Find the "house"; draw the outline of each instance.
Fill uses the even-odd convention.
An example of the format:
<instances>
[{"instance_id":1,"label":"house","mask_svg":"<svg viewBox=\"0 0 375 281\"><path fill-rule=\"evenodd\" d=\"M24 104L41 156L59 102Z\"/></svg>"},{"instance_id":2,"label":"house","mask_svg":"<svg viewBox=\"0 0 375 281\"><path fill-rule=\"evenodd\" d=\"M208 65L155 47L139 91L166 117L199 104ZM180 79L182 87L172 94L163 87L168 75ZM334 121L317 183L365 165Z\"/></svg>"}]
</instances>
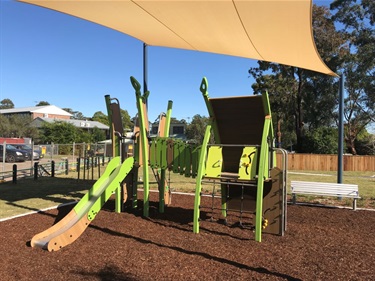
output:
<instances>
[{"instance_id":1,"label":"house","mask_svg":"<svg viewBox=\"0 0 375 281\"><path fill-rule=\"evenodd\" d=\"M44 106L39 106L18 108L6 109L0 110L0 114L10 117L8 116L16 115L24 117L30 117L34 120L29 124L35 127L40 128L44 122L52 123L56 121L60 121L67 122L74 125L75 127L84 129L89 130L96 127L99 129L104 130L106 135L109 135L109 126L108 126L96 121L92 121L71 119L73 115L66 111L56 106L52 105L48 105Z\"/></svg>"},{"instance_id":2,"label":"house","mask_svg":"<svg viewBox=\"0 0 375 281\"><path fill-rule=\"evenodd\" d=\"M175 122L171 122L170 127L169 133L169 137L174 138L183 139L181 140L186 140L186 134L185 136L186 127L186 123ZM150 133L150 136L153 137L157 136L159 128L159 122L153 122L152 125Z\"/></svg>"},{"instance_id":3,"label":"house","mask_svg":"<svg viewBox=\"0 0 375 281\"><path fill-rule=\"evenodd\" d=\"M97 127L98 129L105 130L106 135L110 134L109 133L109 126L103 124L97 121L80 120L72 119L64 119L52 118L36 117L30 124L30 125L38 128L42 127L43 123L52 123L57 121L70 123L71 124L78 128L89 130L94 128Z\"/></svg>"},{"instance_id":4,"label":"house","mask_svg":"<svg viewBox=\"0 0 375 281\"><path fill-rule=\"evenodd\" d=\"M0 110L0 114L7 116L17 115L23 117L30 117L34 119L38 117L49 118L63 119L67 120L71 118L73 115L66 111L56 106L52 105L47 105L45 106L40 106L26 107L20 108L4 109Z\"/></svg>"}]
</instances>

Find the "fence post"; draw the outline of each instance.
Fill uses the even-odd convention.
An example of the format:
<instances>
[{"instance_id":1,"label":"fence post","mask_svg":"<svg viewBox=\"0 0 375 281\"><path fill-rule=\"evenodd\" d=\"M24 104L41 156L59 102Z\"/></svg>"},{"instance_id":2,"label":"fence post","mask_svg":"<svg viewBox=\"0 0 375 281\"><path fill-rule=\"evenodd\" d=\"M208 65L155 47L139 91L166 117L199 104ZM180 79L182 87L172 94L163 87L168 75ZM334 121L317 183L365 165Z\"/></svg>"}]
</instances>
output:
<instances>
[{"instance_id":1,"label":"fence post","mask_svg":"<svg viewBox=\"0 0 375 281\"><path fill-rule=\"evenodd\" d=\"M68 175L69 171L69 163L68 159L66 159L65 164L65 175Z\"/></svg>"},{"instance_id":2,"label":"fence post","mask_svg":"<svg viewBox=\"0 0 375 281\"><path fill-rule=\"evenodd\" d=\"M79 181L80 177L80 157L78 157L77 160L77 168L76 166L78 179Z\"/></svg>"},{"instance_id":3,"label":"fence post","mask_svg":"<svg viewBox=\"0 0 375 281\"><path fill-rule=\"evenodd\" d=\"M53 159L51 162L51 177L54 177L55 175L55 162Z\"/></svg>"},{"instance_id":4,"label":"fence post","mask_svg":"<svg viewBox=\"0 0 375 281\"><path fill-rule=\"evenodd\" d=\"M100 170L100 157L97 157L98 161L98 177L99 179L101 175Z\"/></svg>"},{"instance_id":5,"label":"fence post","mask_svg":"<svg viewBox=\"0 0 375 281\"><path fill-rule=\"evenodd\" d=\"M13 166L13 179L12 181L15 185L17 182L17 166L15 163Z\"/></svg>"},{"instance_id":6,"label":"fence post","mask_svg":"<svg viewBox=\"0 0 375 281\"><path fill-rule=\"evenodd\" d=\"M75 149L75 142L73 142L72 155L72 162L74 163Z\"/></svg>"},{"instance_id":7,"label":"fence post","mask_svg":"<svg viewBox=\"0 0 375 281\"><path fill-rule=\"evenodd\" d=\"M87 171L87 180L91 179L90 178L90 159L88 155L86 159L87 163L86 165Z\"/></svg>"},{"instance_id":8,"label":"fence post","mask_svg":"<svg viewBox=\"0 0 375 281\"><path fill-rule=\"evenodd\" d=\"M83 180L85 180L86 176L86 166L87 162L86 157L86 152L84 149L83 158L84 156L83 161Z\"/></svg>"},{"instance_id":9,"label":"fence post","mask_svg":"<svg viewBox=\"0 0 375 281\"><path fill-rule=\"evenodd\" d=\"M94 177L94 157L91 157L91 178L93 181Z\"/></svg>"},{"instance_id":10,"label":"fence post","mask_svg":"<svg viewBox=\"0 0 375 281\"><path fill-rule=\"evenodd\" d=\"M38 162L35 162L34 165L34 180L37 180L38 178Z\"/></svg>"}]
</instances>

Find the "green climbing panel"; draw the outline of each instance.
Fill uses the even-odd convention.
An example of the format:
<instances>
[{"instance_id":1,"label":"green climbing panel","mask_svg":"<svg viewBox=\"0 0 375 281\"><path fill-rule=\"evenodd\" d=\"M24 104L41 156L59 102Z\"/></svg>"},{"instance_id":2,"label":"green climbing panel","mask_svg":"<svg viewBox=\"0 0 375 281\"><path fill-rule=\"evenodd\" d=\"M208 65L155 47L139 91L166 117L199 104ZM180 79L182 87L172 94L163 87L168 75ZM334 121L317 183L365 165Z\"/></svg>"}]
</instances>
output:
<instances>
[{"instance_id":1,"label":"green climbing panel","mask_svg":"<svg viewBox=\"0 0 375 281\"><path fill-rule=\"evenodd\" d=\"M222 147L220 146L210 146L208 149L207 163L206 164L205 177L215 178L219 178L221 175L223 161L222 152Z\"/></svg>"}]
</instances>

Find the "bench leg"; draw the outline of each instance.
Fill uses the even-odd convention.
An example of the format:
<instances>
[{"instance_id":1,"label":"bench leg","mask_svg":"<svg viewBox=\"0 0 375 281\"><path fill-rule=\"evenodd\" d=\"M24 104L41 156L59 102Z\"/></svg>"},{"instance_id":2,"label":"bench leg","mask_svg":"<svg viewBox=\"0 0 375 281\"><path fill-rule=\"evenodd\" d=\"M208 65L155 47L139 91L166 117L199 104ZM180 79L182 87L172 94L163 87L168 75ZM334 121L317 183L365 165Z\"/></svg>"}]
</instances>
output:
<instances>
[{"instance_id":1,"label":"bench leg","mask_svg":"<svg viewBox=\"0 0 375 281\"><path fill-rule=\"evenodd\" d=\"M353 200L353 210L356 210L356 203L357 199L355 197Z\"/></svg>"},{"instance_id":2,"label":"bench leg","mask_svg":"<svg viewBox=\"0 0 375 281\"><path fill-rule=\"evenodd\" d=\"M296 195L294 192L292 195L292 204L296 204Z\"/></svg>"}]
</instances>

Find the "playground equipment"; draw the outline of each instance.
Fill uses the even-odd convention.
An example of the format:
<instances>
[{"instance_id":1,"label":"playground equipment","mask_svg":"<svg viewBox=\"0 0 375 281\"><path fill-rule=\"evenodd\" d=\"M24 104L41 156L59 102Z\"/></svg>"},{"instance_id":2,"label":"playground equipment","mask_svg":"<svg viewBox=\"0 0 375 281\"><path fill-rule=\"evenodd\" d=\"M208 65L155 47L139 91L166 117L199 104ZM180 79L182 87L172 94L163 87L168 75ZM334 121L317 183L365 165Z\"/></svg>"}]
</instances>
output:
<instances>
[{"instance_id":1,"label":"playground equipment","mask_svg":"<svg viewBox=\"0 0 375 281\"><path fill-rule=\"evenodd\" d=\"M118 155L111 160L102 176L98 179L90 190L62 220L46 230L34 236L31 241L31 247L37 247L51 251L56 251L67 245L69 245L77 239L94 219L105 203L115 191L121 188L121 183L132 168L134 163L134 158L127 158L121 165L121 159Z\"/></svg>"},{"instance_id":2,"label":"playground equipment","mask_svg":"<svg viewBox=\"0 0 375 281\"><path fill-rule=\"evenodd\" d=\"M188 177L196 177L196 186L193 225L194 233L199 233L199 224L202 183L220 184L221 188L221 207L222 215L226 218L229 211L236 211L242 214L246 212L253 214L254 218L255 239L260 242L262 230L267 233L283 235L286 228L286 169L287 165L283 163L284 170L276 168L275 148L273 147L274 137L270 107L267 92L260 96L250 96L209 99L207 89L207 79L203 79L200 88L207 106L210 117L210 122L206 129L203 144L199 146L194 146L178 140L174 140L166 137L148 138L145 115L148 93L141 94L140 85L135 78L131 77L131 81L136 93L139 122L138 148L147 153L140 153L142 163L149 163L152 168L159 168L163 171L172 171ZM144 201L143 215L148 217L149 199L149 190L148 165L143 165ZM165 190L161 187L161 183L165 183L164 179L159 181L159 210L163 212ZM216 144L208 144L212 129ZM280 150L284 155L283 162L286 161L285 151Z\"/></svg>"},{"instance_id":3,"label":"playground equipment","mask_svg":"<svg viewBox=\"0 0 375 281\"><path fill-rule=\"evenodd\" d=\"M263 227L265 232L283 235L285 230L286 210L286 197L285 172L275 167L275 150L273 146L274 139L270 107L267 92L260 96L251 96L220 98L209 98L207 89L208 85L206 78L203 78L200 88L208 110L210 120L206 129L200 155L198 172L196 183L193 228L194 233L199 233L199 225L202 183L219 183L221 187L221 208L222 214L225 218L229 209L242 212L252 212L255 217L255 240L260 242ZM209 144L212 129L216 144Z\"/></svg>"},{"instance_id":4,"label":"playground equipment","mask_svg":"<svg viewBox=\"0 0 375 281\"><path fill-rule=\"evenodd\" d=\"M169 186L166 179L166 167L162 167L155 165L150 165L150 143L151 139L149 133L149 124L147 110L147 100L150 93L147 90L143 95L140 91L141 87L138 81L133 77L129 78L135 90L137 108L138 112L133 131L134 148L133 150L134 162L134 167L125 180L125 185L122 189L121 195L115 196L121 198L116 208L119 212L124 203L129 199L131 200L132 208L136 208L138 203L137 193L139 181L138 176L139 169L142 168L143 174L143 189L144 193L143 210L143 215L148 218L149 212L149 168L151 167L158 184L159 196L159 212L163 213L166 205L170 204L171 200L171 194ZM119 102L116 98L112 98L108 95L105 96L107 107L108 115L111 126L111 133L113 153L120 153L124 159L125 151L121 150L122 145L124 138L120 112ZM170 121L173 101L168 101L167 113L161 113L159 117L159 126L157 134L157 138L167 138L169 133Z\"/></svg>"},{"instance_id":5,"label":"playground equipment","mask_svg":"<svg viewBox=\"0 0 375 281\"><path fill-rule=\"evenodd\" d=\"M143 216L149 216L149 165L154 169L161 169L154 175L158 179L159 191L159 211L164 213L164 204L170 200L170 188L166 183L165 174L167 170L189 177L196 177L196 183L193 225L193 231L198 234L201 203L202 182L217 183L221 186L221 213L226 218L229 211L248 212L254 215L255 240L260 242L262 231L275 234L283 235L286 228L286 172L275 167L275 149L273 145L274 140L270 107L267 92L260 96L252 96L221 98L211 99L208 95L206 78L203 78L200 88L210 116L210 120L205 132L202 146L196 146L168 138L172 102L169 100L167 114L160 114L158 136L152 140L148 138L147 99L149 92L141 94L140 85L136 79L131 76L131 82L135 90L137 101L138 121L135 127L135 158L130 157L123 161L124 155L122 149L123 131L118 100L105 96L110 120L113 154L118 155L111 160L104 173L68 215L52 227L34 236L31 241L31 246L56 251L76 240L88 226L112 194L116 193L116 211L120 212L130 190L135 207L137 202L137 169L143 167L143 183L144 191ZM212 129L215 144L209 144ZM121 187L125 179L127 189Z\"/></svg>"},{"instance_id":6,"label":"playground equipment","mask_svg":"<svg viewBox=\"0 0 375 281\"><path fill-rule=\"evenodd\" d=\"M124 130L122 122L119 100L115 98L111 98L110 95L105 95L105 99L110 127L110 134L112 142L112 155L120 156L122 162L124 161L126 153L125 150L125 146L123 145L124 135ZM116 189L115 204L115 211L119 213L122 211L123 204L127 199L127 195L128 193L126 189L126 185L123 185L121 189ZM130 172L129 177L134 175Z\"/></svg>"},{"instance_id":7,"label":"playground equipment","mask_svg":"<svg viewBox=\"0 0 375 281\"><path fill-rule=\"evenodd\" d=\"M135 148L135 158L138 163L137 167L141 167L143 172L143 190L144 194L143 209L143 215L148 218L149 214L149 181L150 147L150 141L149 134L147 108L147 100L149 93L147 90L143 95L141 92L141 87L138 81L134 77L130 77L133 88L135 89L136 101L138 113L137 123L134 130L134 134L136 137ZM151 165L155 178L158 182L159 198L159 212L163 213L166 204L169 204L171 200L171 192L166 180L166 167L162 167ZM160 114L159 119L159 126L157 134L157 137L167 138L169 134L170 121L172 109L172 101L168 101L167 113ZM133 203L136 199L137 180L135 180L135 184L133 184Z\"/></svg>"}]
</instances>

